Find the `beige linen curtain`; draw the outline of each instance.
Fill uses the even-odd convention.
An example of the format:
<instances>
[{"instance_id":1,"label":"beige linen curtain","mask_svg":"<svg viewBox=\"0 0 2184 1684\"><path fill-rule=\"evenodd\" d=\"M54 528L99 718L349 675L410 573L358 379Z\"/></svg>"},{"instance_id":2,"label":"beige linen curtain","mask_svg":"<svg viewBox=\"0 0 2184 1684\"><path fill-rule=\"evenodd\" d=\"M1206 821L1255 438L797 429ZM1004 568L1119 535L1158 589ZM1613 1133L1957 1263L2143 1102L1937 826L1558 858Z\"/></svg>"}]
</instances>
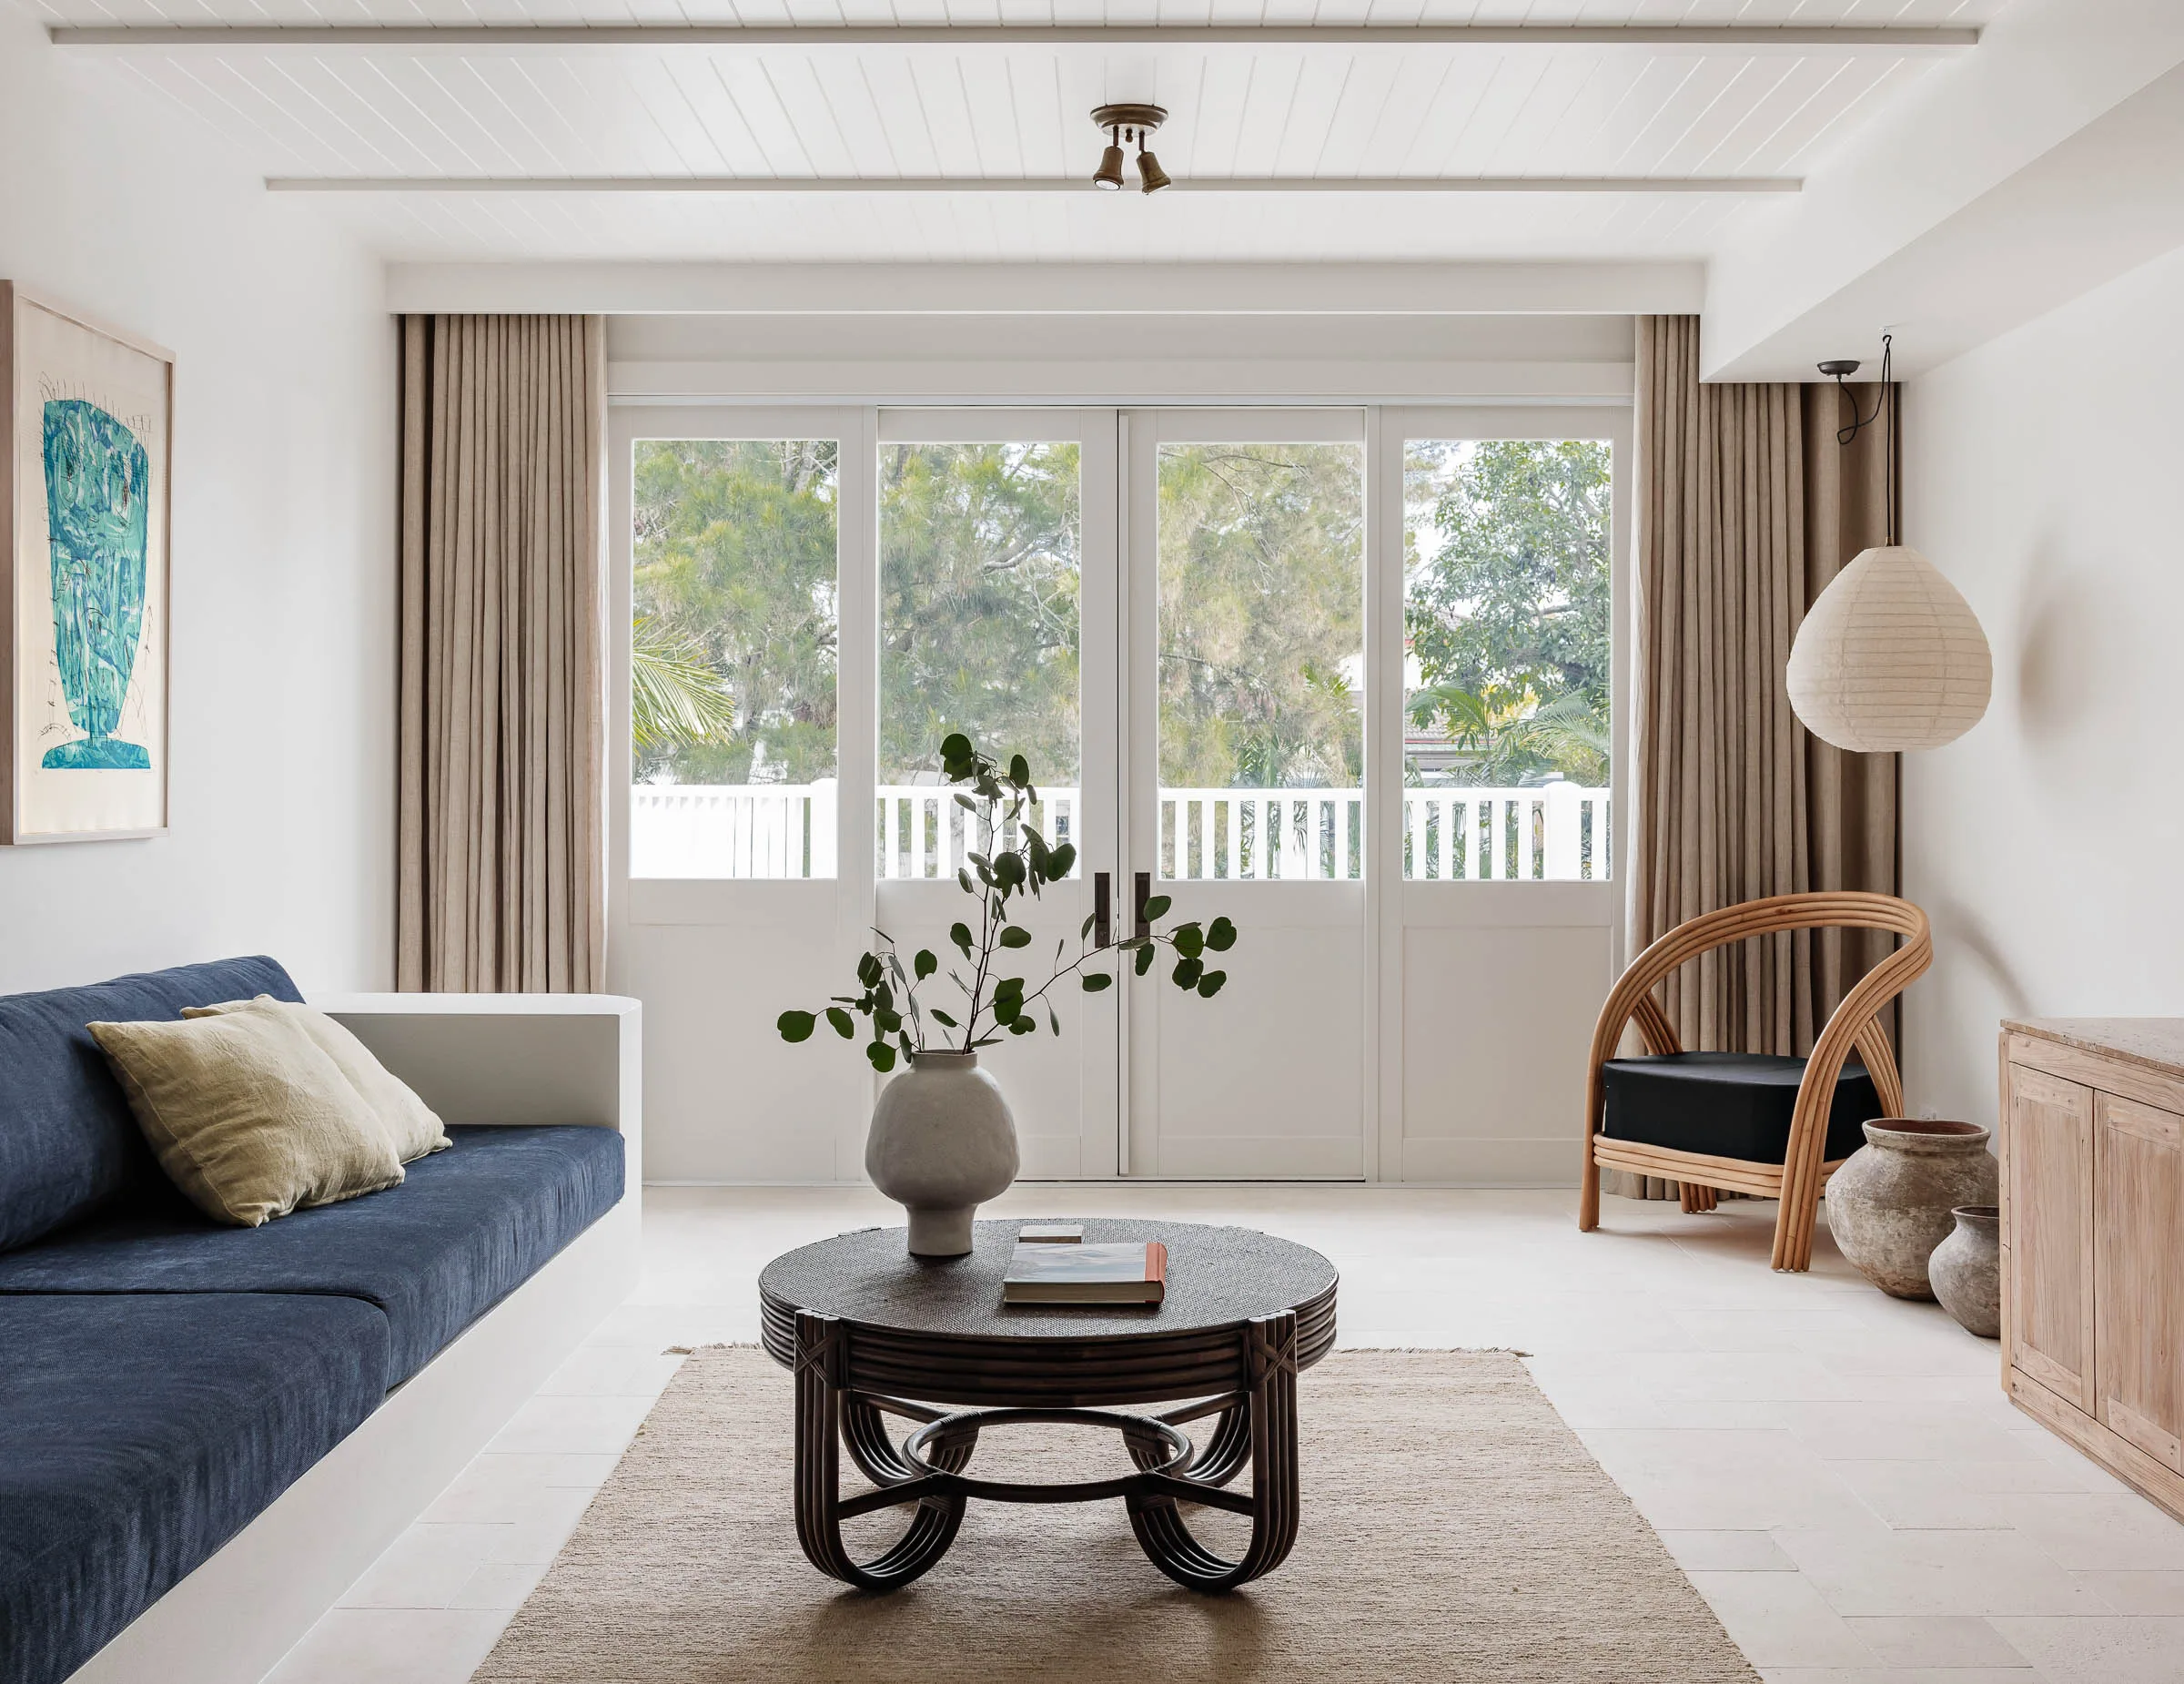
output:
<instances>
[{"instance_id":1,"label":"beige linen curtain","mask_svg":"<svg viewBox=\"0 0 2184 1684\"><path fill-rule=\"evenodd\" d=\"M1794 717L1784 673L1805 610L1849 559L1884 538L1897 429L1868 427L1846 448L1836 441L1849 408L1832 383L1701 384L1698 320L1690 316L1640 319L1637 363L1638 658L1632 952L1696 915L1750 898L1811 889L1896 890L1896 757L1845 754L1812 736ZM1691 1048L1805 1054L1845 990L1885 951L1885 938L1828 931L1769 937L1719 949L1668 979L1664 1005L1681 1038ZM1875 389L1854 388L1867 413ZM1638 1192L1637 1178L1621 1178L1616 1191Z\"/></svg>"},{"instance_id":2,"label":"beige linen curtain","mask_svg":"<svg viewBox=\"0 0 2184 1684\"><path fill-rule=\"evenodd\" d=\"M409 316L402 320L398 983L400 989L467 991L587 991L603 985L601 603L605 355L602 318L564 316Z\"/></svg>"}]
</instances>

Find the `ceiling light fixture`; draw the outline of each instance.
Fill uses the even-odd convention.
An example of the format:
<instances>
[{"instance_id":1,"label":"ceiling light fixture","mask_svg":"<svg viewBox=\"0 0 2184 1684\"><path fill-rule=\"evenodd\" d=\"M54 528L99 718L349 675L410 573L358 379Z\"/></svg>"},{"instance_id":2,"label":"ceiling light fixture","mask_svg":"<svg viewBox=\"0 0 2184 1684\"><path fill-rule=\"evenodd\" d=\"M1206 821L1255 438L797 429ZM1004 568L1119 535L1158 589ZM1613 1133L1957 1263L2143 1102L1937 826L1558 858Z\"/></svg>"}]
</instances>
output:
<instances>
[{"instance_id":1,"label":"ceiling light fixture","mask_svg":"<svg viewBox=\"0 0 2184 1684\"><path fill-rule=\"evenodd\" d=\"M1134 140L1138 149L1137 166L1143 193L1150 194L1170 184L1170 178L1146 146L1147 137L1166 120L1166 109L1151 104L1127 103L1102 106L1091 112L1094 124L1110 137L1093 178L1095 186L1107 190L1118 190L1123 185L1124 144Z\"/></svg>"},{"instance_id":2,"label":"ceiling light fixture","mask_svg":"<svg viewBox=\"0 0 2184 1684\"><path fill-rule=\"evenodd\" d=\"M1872 415L1863 415L1847 382L1861 364L1839 358L1817 364L1819 373L1836 382L1852 417L1836 433L1838 444L1847 449L1876 420L1887 419L1883 458L1885 544L1865 550L1837 573L1808 608L1795 638L1785 683L1795 715L1815 735L1838 748L1867 754L1936 748L1955 740L1980 720L1991 697L1992 655L1979 623L1967 601L1925 555L1900 542L1900 472L1896 435L1899 391L1893 380L1893 336L1884 335L1878 396Z\"/></svg>"}]
</instances>

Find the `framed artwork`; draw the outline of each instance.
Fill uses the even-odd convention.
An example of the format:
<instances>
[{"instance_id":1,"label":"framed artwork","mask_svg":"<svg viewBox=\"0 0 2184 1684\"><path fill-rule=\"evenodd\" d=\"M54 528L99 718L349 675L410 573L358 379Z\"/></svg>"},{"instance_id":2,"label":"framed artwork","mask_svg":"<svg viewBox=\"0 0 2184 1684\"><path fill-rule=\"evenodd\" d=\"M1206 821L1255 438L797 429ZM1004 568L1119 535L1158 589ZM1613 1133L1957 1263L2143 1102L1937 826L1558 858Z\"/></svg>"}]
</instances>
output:
<instances>
[{"instance_id":1,"label":"framed artwork","mask_svg":"<svg viewBox=\"0 0 2184 1684\"><path fill-rule=\"evenodd\" d=\"M147 837L167 827L170 472L173 355L1 280L0 284L0 732L6 747L0 771L0 843L19 844Z\"/></svg>"}]
</instances>

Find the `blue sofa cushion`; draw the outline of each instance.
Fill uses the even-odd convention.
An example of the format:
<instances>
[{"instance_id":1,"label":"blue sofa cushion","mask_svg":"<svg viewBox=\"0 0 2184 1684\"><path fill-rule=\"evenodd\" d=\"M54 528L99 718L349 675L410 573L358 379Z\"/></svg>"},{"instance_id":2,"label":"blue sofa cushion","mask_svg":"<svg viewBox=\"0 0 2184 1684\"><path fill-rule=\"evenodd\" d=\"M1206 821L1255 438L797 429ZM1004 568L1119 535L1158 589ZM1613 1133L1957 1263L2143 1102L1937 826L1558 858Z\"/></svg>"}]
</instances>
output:
<instances>
[{"instance_id":1,"label":"blue sofa cushion","mask_svg":"<svg viewBox=\"0 0 2184 1684\"><path fill-rule=\"evenodd\" d=\"M385 1316L357 1298L237 1293L180 1296L78 1295L0 1297L0 1684L56 1684L241 1528L372 1412L383 1395L389 1337Z\"/></svg>"},{"instance_id":2,"label":"blue sofa cushion","mask_svg":"<svg viewBox=\"0 0 2184 1684\"><path fill-rule=\"evenodd\" d=\"M0 1253L83 1219L126 1192L166 1185L120 1090L86 1025L94 1020L128 1021L177 1019L185 1006L210 1004L267 993L289 1001L302 998L281 965L260 956L127 976L88 987L0 997Z\"/></svg>"},{"instance_id":3,"label":"blue sofa cushion","mask_svg":"<svg viewBox=\"0 0 2184 1684\"><path fill-rule=\"evenodd\" d=\"M293 1293L342 1294L366 1301L383 1311L391 1334L384 1386L400 1384L618 1202L624 1188L622 1136L609 1128L579 1126L485 1126L451 1128L452 1148L410 1163L402 1186L333 1205L302 1211L251 1230L214 1225L174 1195L157 1207L102 1217L0 1259L0 1293Z\"/></svg>"}]
</instances>

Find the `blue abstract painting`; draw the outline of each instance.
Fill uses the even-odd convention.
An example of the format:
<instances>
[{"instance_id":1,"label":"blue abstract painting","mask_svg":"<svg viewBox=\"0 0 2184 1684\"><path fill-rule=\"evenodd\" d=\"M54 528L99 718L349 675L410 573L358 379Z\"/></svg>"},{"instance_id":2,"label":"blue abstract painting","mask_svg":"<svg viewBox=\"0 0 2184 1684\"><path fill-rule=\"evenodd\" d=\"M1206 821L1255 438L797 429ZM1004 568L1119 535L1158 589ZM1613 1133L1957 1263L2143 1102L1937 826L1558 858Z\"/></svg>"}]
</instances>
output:
<instances>
[{"instance_id":1,"label":"blue abstract painting","mask_svg":"<svg viewBox=\"0 0 2184 1684\"><path fill-rule=\"evenodd\" d=\"M116 737L141 641L147 598L150 470L148 453L128 427L92 402L69 398L44 403L43 433L56 659L70 720L86 735L47 750L41 764L47 769L149 769L147 748Z\"/></svg>"}]
</instances>

